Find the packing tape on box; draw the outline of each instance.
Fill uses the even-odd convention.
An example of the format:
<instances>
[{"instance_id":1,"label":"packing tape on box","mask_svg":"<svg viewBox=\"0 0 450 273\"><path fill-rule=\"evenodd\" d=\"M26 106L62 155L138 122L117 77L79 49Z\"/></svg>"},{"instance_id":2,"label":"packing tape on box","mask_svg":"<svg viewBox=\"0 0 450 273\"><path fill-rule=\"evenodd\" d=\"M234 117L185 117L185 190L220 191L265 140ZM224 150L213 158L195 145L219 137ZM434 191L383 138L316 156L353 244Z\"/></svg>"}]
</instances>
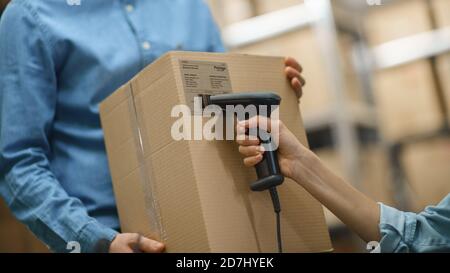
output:
<instances>
[{"instance_id":1,"label":"packing tape on box","mask_svg":"<svg viewBox=\"0 0 450 273\"><path fill-rule=\"evenodd\" d=\"M152 233L150 237L164 242L167 238L166 233L163 227L160 209L156 196L156 189L154 183L151 182L155 180L154 179L152 168L147 165L145 159L145 153L143 141L146 137L145 133L146 131L143 124L140 119L141 115L138 114L138 110L136 106L136 101L133 90L133 85L131 82L129 85L130 96L129 105L133 112L130 114L134 141L137 148L137 157L139 164L139 172L141 184L145 199L145 208L149 218L149 222ZM144 234L142 235L148 236L148 234Z\"/></svg>"}]
</instances>

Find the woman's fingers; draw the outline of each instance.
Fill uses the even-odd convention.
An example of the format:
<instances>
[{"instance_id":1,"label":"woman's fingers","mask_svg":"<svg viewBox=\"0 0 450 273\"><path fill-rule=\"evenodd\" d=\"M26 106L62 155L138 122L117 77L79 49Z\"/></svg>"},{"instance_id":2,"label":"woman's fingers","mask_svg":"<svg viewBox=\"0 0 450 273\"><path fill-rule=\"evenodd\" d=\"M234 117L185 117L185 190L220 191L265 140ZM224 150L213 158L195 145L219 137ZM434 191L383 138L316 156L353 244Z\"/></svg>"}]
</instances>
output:
<instances>
[{"instance_id":1,"label":"woman's fingers","mask_svg":"<svg viewBox=\"0 0 450 273\"><path fill-rule=\"evenodd\" d=\"M263 158L263 155L261 154L257 154L259 155L244 158L244 165L248 167L252 167L253 166L260 162Z\"/></svg>"},{"instance_id":2,"label":"woman's fingers","mask_svg":"<svg viewBox=\"0 0 450 273\"><path fill-rule=\"evenodd\" d=\"M240 145L239 148L239 152L243 155L247 157L257 156L258 155L263 153L264 152L264 148L261 146L244 146Z\"/></svg>"},{"instance_id":3,"label":"woman's fingers","mask_svg":"<svg viewBox=\"0 0 450 273\"><path fill-rule=\"evenodd\" d=\"M290 57L286 57L285 60L285 66L292 67L300 72L304 71L303 70L302 66L301 66L295 58Z\"/></svg>"},{"instance_id":4,"label":"woman's fingers","mask_svg":"<svg viewBox=\"0 0 450 273\"><path fill-rule=\"evenodd\" d=\"M248 136L245 136L244 135L242 139L238 139L236 142L240 145L245 146L255 146L260 144L260 140L258 139L248 139ZM245 139L243 138L245 137L246 137Z\"/></svg>"},{"instance_id":5,"label":"woman's fingers","mask_svg":"<svg viewBox=\"0 0 450 273\"><path fill-rule=\"evenodd\" d=\"M237 130L238 134L242 135L244 131L245 133L246 128L255 128L257 127L261 129L265 130L269 132L271 131L272 123L271 125L272 120L269 118L262 116L255 116L247 120L241 121L237 124Z\"/></svg>"}]
</instances>

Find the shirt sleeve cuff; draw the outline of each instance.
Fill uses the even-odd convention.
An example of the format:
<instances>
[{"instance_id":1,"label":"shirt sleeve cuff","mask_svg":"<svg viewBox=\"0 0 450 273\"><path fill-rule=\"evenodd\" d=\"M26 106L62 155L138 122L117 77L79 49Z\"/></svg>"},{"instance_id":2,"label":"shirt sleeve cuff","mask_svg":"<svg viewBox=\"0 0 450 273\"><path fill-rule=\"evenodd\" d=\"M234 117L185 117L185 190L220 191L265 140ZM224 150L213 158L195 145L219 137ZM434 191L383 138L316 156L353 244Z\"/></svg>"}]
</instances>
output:
<instances>
[{"instance_id":1,"label":"shirt sleeve cuff","mask_svg":"<svg viewBox=\"0 0 450 273\"><path fill-rule=\"evenodd\" d=\"M384 227L388 226L392 228L393 228L400 233L403 233L404 228L405 224L405 218L402 212L392 207L385 205L381 203L378 203L380 207L380 224L379 224L381 229Z\"/></svg>"},{"instance_id":2,"label":"shirt sleeve cuff","mask_svg":"<svg viewBox=\"0 0 450 273\"><path fill-rule=\"evenodd\" d=\"M416 224L413 220L414 217L409 217L408 213L403 212L396 209L392 207L387 206L381 203L378 203L380 207L380 221L379 226L381 237L382 237L380 243L382 253L383 252L397 252L401 249L407 248L407 243L412 240L411 236L413 236L415 232Z\"/></svg>"},{"instance_id":3,"label":"shirt sleeve cuff","mask_svg":"<svg viewBox=\"0 0 450 273\"><path fill-rule=\"evenodd\" d=\"M108 252L110 243L111 243L118 233L118 232L110 228L104 226L96 221L91 221L83 228L79 234L78 238L81 248L81 252L85 253L104 252Z\"/></svg>"}]
</instances>

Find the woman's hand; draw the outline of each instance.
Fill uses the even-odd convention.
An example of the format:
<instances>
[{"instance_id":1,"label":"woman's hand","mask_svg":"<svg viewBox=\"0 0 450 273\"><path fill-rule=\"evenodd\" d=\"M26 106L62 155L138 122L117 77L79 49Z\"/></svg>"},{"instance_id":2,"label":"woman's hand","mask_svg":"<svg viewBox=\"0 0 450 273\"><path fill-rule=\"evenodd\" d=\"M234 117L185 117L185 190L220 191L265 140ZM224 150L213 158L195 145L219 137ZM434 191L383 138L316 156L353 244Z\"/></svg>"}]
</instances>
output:
<instances>
[{"instance_id":1,"label":"woman's hand","mask_svg":"<svg viewBox=\"0 0 450 273\"><path fill-rule=\"evenodd\" d=\"M300 143L296 138L281 121L273 120L264 117L258 116L245 121L242 121L237 124L237 141L239 145L239 151L245 156L244 163L247 166L254 166L262 160L264 151L258 139L250 139L245 134L247 128L253 128L258 126L261 129L271 132L272 139L278 147L279 164L283 175L292 179L305 189L320 202L330 210L346 224L366 241L380 241L380 236L378 225L380 214L378 204L370 199L337 176L324 165L316 155ZM278 126L278 133L276 133L276 126Z\"/></svg>"},{"instance_id":2,"label":"woman's hand","mask_svg":"<svg viewBox=\"0 0 450 273\"><path fill-rule=\"evenodd\" d=\"M109 250L110 253L137 253L141 252L148 253L161 253L164 249L164 244L148 238L142 236L142 235L135 233L122 233L117 235L111 243Z\"/></svg>"},{"instance_id":3,"label":"woman's hand","mask_svg":"<svg viewBox=\"0 0 450 273\"><path fill-rule=\"evenodd\" d=\"M286 57L285 60L285 72L286 76L290 82L292 88L295 92L297 96L298 100L299 99L301 98L303 93L302 88L305 84L306 83L304 78L303 78L301 74L303 70L301 65L299 64L297 60L291 57Z\"/></svg>"},{"instance_id":4,"label":"woman's hand","mask_svg":"<svg viewBox=\"0 0 450 273\"><path fill-rule=\"evenodd\" d=\"M312 152L301 144L297 139L280 120L274 120L261 116L257 116L248 120L242 121L237 124L237 142L239 145L239 152L244 155L244 164L249 167L258 164L263 158L264 149L259 140L254 138L250 139L249 136L245 135L246 129L258 127L272 133L271 134L272 139L278 147L279 164L283 175L290 178L294 178L295 175L296 165L306 157L310 156ZM277 131L276 135L273 134Z\"/></svg>"}]
</instances>

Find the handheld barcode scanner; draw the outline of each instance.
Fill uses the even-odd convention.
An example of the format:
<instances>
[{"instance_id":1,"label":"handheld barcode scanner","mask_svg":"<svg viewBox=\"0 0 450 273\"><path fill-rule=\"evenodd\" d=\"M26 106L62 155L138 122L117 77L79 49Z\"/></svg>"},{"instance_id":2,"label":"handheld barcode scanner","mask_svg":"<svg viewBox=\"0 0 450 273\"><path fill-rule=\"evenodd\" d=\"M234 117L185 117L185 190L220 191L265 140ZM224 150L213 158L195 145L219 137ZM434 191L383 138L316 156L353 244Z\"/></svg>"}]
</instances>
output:
<instances>
[{"instance_id":1,"label":"handheld barcode scanner","mask_svg":"<svg viewBox=\"0 0 450 273\"><path fill-rule=\"evenodd\" d=\"M281 173L278 161L277 149L273 149L270 134L266 131L258 128L257 135L265 149L262 161L258 163L255 167L257 175L257 180L251 183L250 187L252 191L260 191L269 190L274 208L277 218L277 235L279 252L282 252L280 224L280 215L281 207L276 187L284 182L284 177ZM266 115L266 117L270 118L273 106L279 106L281 99L278 95L270 92L257 92L253 93L224 94L218 95L202 95L202 100L203 108L209 105L214 105L218 106L225 111L227 106L235 106L242 105L244 108L250 105L254 105L256 108L256 115ZM266 106L264 111L260 111L260 106ZM244 118L247 119L251 118L251 115Z\"/></svg>"}]
</instances>

